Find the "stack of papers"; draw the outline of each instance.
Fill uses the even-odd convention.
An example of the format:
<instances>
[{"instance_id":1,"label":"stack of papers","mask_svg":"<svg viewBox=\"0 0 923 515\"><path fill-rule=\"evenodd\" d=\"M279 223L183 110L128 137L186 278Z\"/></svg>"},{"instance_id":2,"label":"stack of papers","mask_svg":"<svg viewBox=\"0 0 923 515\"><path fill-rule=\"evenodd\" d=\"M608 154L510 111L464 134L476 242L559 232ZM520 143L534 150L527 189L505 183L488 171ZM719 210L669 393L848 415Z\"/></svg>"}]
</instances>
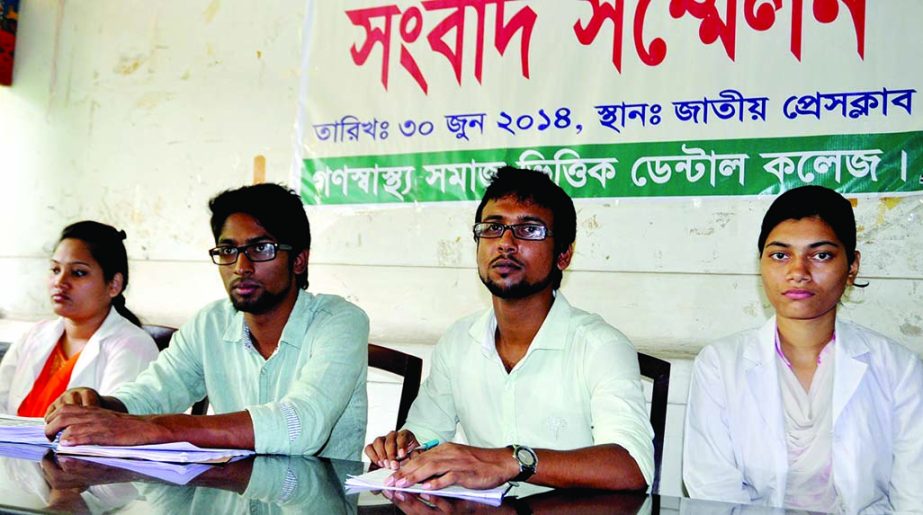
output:
<instances>
[{"instance_id":1,"label":"stack of papers","mask_svg":"<svg viewBox=\"0 0 923 515\"><path fill-rule=\"evenodd\" d=\"M237 449L201 448L186 442L132 446L103 446L95 445L63 446L49 441L44 433L44 420L40 418L31 418L6 415L0 415L0 442L23 444L52 448L59 454L90 456L106 458L121 458L185 464L192 463L210 464L225 463L234 458L252 455L253 451Z\"/></svg>"},{"instance_id":2,"label":"stack of papers","mask_svg":"<svg viewBox=\"0 0 923 515\"><path fill-rule=\"evenodd\" d=\"M457 486L452 486L436 490L422 488L419 484L401 488L392 486L385 486L384 482L394 471L384 468L356 476L349 476L345 483L348 488L347 494L373 490L387 490L443 496L473 501L498 507L502 502L503 497L510 487L506 484L492 489L480 490L475 490Z\"/></svg>"},{"instance_id":3,"label":"stack of papers","mask_svg":"<svg viewBox=\"0 0 923 515\"><path fill-rule=\"evenodd\" d=\"M44 420L39 417L22 417L0 414L0 442L5 442L34 445L38 445L51 448L52 444L44 434Z\"/></svg>"},{"instance_id":4,"label":"stack of papers","mask_svg":"<svg viewBox=\"0 0 923 515\"><path fill-rule=\"evenodd\" d=\"M41 461L46 454L50 452L50 448L46 446L41 446L24 444L20 444L4 442L0 442L0 457L20 459L35 462Z\"/></svg>"},{"instance_id":5,"label":"stack of papers","mask_svg":"<svg viewBox=\"0 0 923 515\"><path fill-rule=\"evenodd\" d=\"M69 446L59 445L54 450L59 454L89 456L107 458L124 458L162 462L187 464L191 463L208 464L226 463L233 458L253 455L254 451L237 449L201 448L187 442L169 443L132 446L110 446L88 445Z\"/></svg>"}]
</instances>

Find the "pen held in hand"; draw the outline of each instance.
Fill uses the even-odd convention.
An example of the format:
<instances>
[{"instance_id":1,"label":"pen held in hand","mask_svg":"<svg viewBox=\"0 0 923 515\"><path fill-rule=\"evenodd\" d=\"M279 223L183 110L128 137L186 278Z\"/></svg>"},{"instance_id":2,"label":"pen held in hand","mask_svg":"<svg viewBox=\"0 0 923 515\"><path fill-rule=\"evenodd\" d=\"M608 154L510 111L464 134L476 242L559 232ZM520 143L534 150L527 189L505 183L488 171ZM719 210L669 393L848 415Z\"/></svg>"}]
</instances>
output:
<instances>
[{"instance_id":1,"label":"pen held in hand","mask_svg":"<svg viewBox=\"0 0 923 515\"><path fill-rule=\"evenodd\" d=\"M429 450L435 447L439 444L439 439L435 439L428 441L421 445L412 449L403 456L396 461L401 462L407 459L415 452L421 452Z\"/></svg>"}]
</instances>

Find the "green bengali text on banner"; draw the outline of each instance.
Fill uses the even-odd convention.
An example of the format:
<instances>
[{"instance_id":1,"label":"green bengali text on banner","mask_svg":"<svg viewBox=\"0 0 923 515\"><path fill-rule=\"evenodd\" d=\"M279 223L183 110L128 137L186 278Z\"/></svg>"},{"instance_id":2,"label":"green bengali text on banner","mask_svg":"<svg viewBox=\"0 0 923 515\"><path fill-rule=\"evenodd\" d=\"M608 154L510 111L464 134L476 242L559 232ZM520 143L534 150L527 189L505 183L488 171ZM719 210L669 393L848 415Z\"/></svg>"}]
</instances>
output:
<instances>
[{"instance_id":1,"label":"green bengali text on banner","mask_svg":"<svg viewBox=\"0 0 923 515\"><path fill-rule=\"evenodd\" d=\"M824 185L846 194L902 194L923 192L923 131L910 132L753 139L738 139L529 147L509 149L487 149L367 156L329 157L304 160L301 189L303 201L309 205L368 204L479 200L495 169L506 164L544 172L575 198L699 197L716 196L746 196L773 194L806 184Z\"/></svg>"}]
</instances>

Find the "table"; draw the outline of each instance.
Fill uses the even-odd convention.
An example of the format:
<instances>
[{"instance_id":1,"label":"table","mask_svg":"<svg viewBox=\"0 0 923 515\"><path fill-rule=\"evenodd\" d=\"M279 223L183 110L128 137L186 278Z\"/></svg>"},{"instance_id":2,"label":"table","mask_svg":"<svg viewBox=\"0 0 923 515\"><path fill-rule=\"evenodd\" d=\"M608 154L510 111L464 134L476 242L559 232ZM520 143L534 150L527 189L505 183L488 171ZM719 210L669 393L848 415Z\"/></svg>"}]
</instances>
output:
<instances>
[{"instance_id":1,"label":"table","mask_svg":"<svg viewBox=\"0 0 923 515\"><path fill-rule=\"evenodd\" d=\"M498 513L514 515L525 513L730 513L744 510L750 513L770 513L767 509L654 495L578 490L556 490L520 498L515 487L499 507L439 498L428 501L409 494L393 502L381 495L369 493L346 495L343 484L348 475L362 473L367 465L360 462L321 459L312 457L260 456L210 468L184 485L168 483L130 470L103 465L71 457L57 456L27 446L0 445L0 473L0 512L50 512L166 514L295 513L347 513L351 514L420 513Z\"/></svg>"}]
</instances>

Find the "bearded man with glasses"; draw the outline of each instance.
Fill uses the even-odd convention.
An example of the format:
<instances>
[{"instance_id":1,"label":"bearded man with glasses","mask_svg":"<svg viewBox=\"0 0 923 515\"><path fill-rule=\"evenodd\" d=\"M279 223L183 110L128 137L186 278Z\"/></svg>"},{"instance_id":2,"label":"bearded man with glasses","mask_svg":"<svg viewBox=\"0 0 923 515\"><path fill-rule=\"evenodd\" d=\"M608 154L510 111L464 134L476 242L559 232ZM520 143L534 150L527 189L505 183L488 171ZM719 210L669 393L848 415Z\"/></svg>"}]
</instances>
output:
<instances>
[{"instance_id":1,"label":"bearded man with glasses","mask_svg":"<svg viewBox=\"0 0 923 515\"><path fill-rule=\"evenodd\" d=\"M453 325L435 347L430 373L412 406L403 429L378 438L365 448L372 463L395 470L386 483L400 487L423 482L425 487L434 489L456 484L471 488L491 488L513 480L555 487L575 487L626 490L644 489L651 480L654 468L652 437L641 385L637 354L628 339L598 316L572 307L557 290L575 249L576 215L572 199L543 173L504 167L497 172L477 210L473 228L479 277L492 295L492 310L465 318ZM450 444L460 423L470 445Z\"/></svg>"},{"instance_id":2,"label":"bearded man with glasses","mask_svg":"<svg viewBox=\"0 0 923 515\"><path fill-rule=\"evenodd\" d=\"M310 246L310 226L299 197L292 191L276 184L261 184L223 192L210 201L212 231L217 245L208 252L218 268L230 299L212 302L175 333L168 348L132 383L125 384L109 398L85 387L66 391L48 410L46 432L52 438L61 430L61 442L67 444L133 445L185 441L205 447L250 449L262 454L315 455L324 457L357 460L361 455L367 417L366 373L369 324L364 311L337 296L308 293L307 263ZM214 415L200 416L177 414L207 395Z\"/></svg>"}]
</instances>

